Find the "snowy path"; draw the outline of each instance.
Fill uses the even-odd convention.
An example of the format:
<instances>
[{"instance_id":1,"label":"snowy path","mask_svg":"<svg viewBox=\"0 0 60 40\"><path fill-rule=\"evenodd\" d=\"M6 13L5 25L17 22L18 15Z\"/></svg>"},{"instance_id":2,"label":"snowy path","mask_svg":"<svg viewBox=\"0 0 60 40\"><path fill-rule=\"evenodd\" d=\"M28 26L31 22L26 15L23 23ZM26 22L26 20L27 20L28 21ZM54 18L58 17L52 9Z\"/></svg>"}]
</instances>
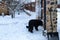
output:
<instances>
[{"instance_id":1,"label":"snowy path","mask_svg":"<svg viewBox=\"0 0 60 40\"><path fill-rule=\"evenodd\" d=\"M15 15L17 16L13 19L9 16L5 16L3 19L1 15L0 18L0 40L43 40L47 39L43 36L42 35L42 27L39 28L39 31L35 31L34 29L34 33L32 33L28 32L26 27L28 20L32 19L30 18L35 18L36 15L34 15L30 17L23 12L24 13L19 14L21 15Z\"/></svg>"}]
</instances>

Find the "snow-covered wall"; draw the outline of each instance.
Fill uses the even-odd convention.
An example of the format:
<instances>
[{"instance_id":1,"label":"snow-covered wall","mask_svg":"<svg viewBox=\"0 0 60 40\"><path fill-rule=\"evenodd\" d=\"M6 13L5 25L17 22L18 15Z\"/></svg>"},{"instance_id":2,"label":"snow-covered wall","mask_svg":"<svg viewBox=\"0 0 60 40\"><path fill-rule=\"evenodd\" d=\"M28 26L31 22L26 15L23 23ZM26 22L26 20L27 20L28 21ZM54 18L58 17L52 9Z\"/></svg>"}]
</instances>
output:
<instances>
[{"instance_id":1,"label":"snow-covered wall","mask_svg":"<svg viewBox=\"0 0 60 40\"><path fill-rule=\"evenodd\" d=\"M37 15L36 16L40 18L41 16L41 0L36 0L36 11ZM38 1L39 1L39 2L38 3Z\"/></svg>"},{"instance_id":2,"label":"snow-covered wall","mask_svg":"<svg viewBox=\"0 0 60 40\"><path fill-rule=\"evenodd\" d=\"M24 3L22 2L26 3L35 2L35 0L18 0L21 2L19 3Z\"/></svg>"},{"instance_id":3,"label":"snow-covered wall","mask_svg":"<svg viewBox=\"0 0 60 40\"><path fill-rule=\"evenodd\" d=\"M60 0L58 0L58 4L60 4Z\"/></svg>"},{"instance_id":4,"label":"snow-covered wall","mask_svg":"<svg viewBox=\"0 0 60 40\"><path fill-rule=\"evenodd\" d=\"M1 1L3 0L0 0Z\"/></svg>"}]
</instances>

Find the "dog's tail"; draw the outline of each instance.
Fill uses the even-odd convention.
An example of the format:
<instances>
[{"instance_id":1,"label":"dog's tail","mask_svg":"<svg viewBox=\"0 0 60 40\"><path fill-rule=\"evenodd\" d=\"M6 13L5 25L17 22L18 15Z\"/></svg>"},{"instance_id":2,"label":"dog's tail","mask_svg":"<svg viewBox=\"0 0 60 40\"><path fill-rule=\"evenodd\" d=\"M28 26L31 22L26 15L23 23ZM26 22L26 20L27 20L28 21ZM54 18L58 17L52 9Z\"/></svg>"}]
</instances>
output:
<instances>
[{"instance_id":1,"label":"dog's tail","mask_svg":"<svg viewBox=\"0 0 60 40\"><path fill-rule=\"evenodd\" d=\"M26 28L29 28L29 26L26 26Z\"/></svg>"}]
</instances>

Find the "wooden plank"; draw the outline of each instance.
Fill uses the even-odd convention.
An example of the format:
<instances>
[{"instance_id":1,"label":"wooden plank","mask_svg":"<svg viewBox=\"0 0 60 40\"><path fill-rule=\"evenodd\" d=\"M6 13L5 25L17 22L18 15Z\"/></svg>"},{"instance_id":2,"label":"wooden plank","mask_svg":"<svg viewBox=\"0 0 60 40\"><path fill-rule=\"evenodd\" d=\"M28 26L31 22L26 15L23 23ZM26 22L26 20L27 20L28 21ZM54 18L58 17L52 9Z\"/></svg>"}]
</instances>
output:
<instances>
[{"instance_id":1,"label":"wooden plank","mask_svg":"<svg viewBox=\"0 0 60 40\"><path fill-rule=\"evenodd\" d=\"M24 10L23 11L29 16L31 16L31 14Z\"/></svg>"},{"instance_id":2,"label":"wooden plank","mask_svg":"<svg viewBox=\"0 0 60 40\"><path fill-rule=\"evenodd\" d=\"M57 0L47 0L45 1L49 4L47 4L46 9L46 28L47 32L57 32L57 10L56 12L57 8L56 10L57 6L57 3L56 5ZM50 3L48 3L48 2L49 2Z\"/></svg>"}]
</instances>

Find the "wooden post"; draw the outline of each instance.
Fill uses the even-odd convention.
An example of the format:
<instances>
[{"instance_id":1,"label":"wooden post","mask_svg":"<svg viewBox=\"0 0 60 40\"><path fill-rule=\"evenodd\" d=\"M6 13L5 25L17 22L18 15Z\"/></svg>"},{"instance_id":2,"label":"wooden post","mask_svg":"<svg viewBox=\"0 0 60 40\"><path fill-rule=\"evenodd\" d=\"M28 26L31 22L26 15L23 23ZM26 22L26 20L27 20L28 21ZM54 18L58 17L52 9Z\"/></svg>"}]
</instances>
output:
<instances>
[{"instance_id":1,"label":"wooden post","mask_svg":"<svg viewBox=\"0 0 60 40\"><path fill-rule=\"evenodd\" d=\"M47 32L57 32L57 8L56 10L57 6L57 5L56 1L58 0L46 0L47 4L46 5L46 26Z\"/></svg>"},{"instance_id":2,"label":"wooden post","mask_svg":"<svg viewBox=\"0 0 60 40\"><path fill-rule=\"evenodd\" d=\"M46 0L44 0L44 30L46 30Z\"/></svg>"},{"instance_id":3,"label":"wooden post","mask_svg":"<svg viewBox=\"0 0 60 40\"><path fill-rule=\"evenodd\" d=\"M43 17L43 6L42 8L43 4L43 0L41 0L41 20Z\"/></svg>"}]
</instances>

